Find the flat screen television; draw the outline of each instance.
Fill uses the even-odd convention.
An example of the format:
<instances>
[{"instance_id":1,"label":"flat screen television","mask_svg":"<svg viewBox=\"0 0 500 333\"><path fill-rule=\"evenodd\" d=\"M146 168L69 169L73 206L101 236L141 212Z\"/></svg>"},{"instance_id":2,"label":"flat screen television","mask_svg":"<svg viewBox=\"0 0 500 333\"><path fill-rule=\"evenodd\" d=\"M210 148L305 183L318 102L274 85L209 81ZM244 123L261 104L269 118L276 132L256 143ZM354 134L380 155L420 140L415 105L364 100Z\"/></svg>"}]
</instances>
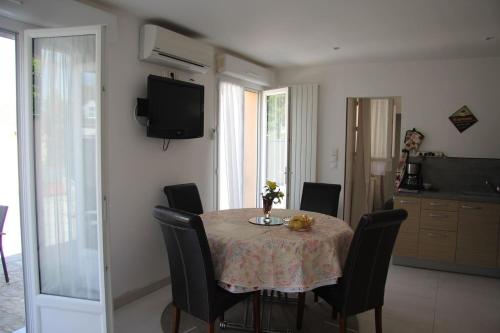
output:
<instances>
[{"instance_id":1,"label":"flat screen television","mask_svg":"<svg viewBox=\"0 0 500 333\"><path fill-rule=\"evenodd\" d=\"M199 138L204 136L204 86L191 83L153 75L148 75L148 105L147 109L149 121L147 129L147 136L151 137L169 139L180 139Z\"/></svg>"}]
</instances>

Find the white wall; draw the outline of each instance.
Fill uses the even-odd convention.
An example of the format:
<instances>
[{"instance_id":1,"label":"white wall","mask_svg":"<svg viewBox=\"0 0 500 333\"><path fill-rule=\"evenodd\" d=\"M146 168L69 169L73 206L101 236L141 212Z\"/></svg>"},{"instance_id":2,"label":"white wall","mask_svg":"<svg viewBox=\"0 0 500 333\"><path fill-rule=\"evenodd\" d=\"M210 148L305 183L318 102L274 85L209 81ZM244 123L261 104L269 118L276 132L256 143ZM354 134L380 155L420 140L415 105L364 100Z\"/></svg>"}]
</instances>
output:
<instances>
[{"instance_id":1,"label":"white wall","mask_svg":"<svg viewBox=\"0 0 500 333\"><path fill-rule=\"evenodd\" d=\"M213 71L206 74L191 75L177 71L177 78L182 79L194 78L196 82L205 85L205 136L199 139L173 140L167 152L162 151L163 140L146 137L145 128L138 125L133 116L133 112L137 97L146 97L146 81L148 74L162 75L171 71L167 68L138 61L139 29L142 22L130 15L118 12L118 32L116 42L106 46L105 78L106 86L103 123L104 147L104 180L109 203L112 290L114 299L132 290L146 286L168 276L168 264L165 248L159 226L152 217L152 210L155 205L167 202L162 190L165 185L186 182L194 182L198 185L205 210L213 209L215 200L212 195L213 187L213 169L214 141L210 139L210 128L213 127L215 98L215 76Z\"/></svg>"},{"instance_id":2,"label":"white wall","mask_svg":"<svg viewBox=\"0 0 500 333\"><path fill-rule=\"evenodd\" d=\"M160 228L152 216L153 207L158 204L168 204L162 190L165 185L186 182L194 182L198 185L205 210L211 210L215 208L213 164L215 144L210 138L210 130L214 125L216 80L214 70L206 74L192 74L138 61L139 29L143 23L136 16L117 10L95 9L79 2L70 1L64 5L67 10L63 17L50 10L43 9L33 0L27 0L12 13L8 4L0 6L0 13L9 13L13 19L25 19L31 22L45 22L44 27L67 26L68 18L74 18L74 24L85 25L100 23L111 25L105 37L103 70L105 91L103 95L103 190L108 200L109 235L112 293L115 299L126 293L152 284L169 276L167 256ZM171 72L176 73L176 78L183 80L194 79L195 83L205 85L205 136L199 139L173 140L167 152L162 151L163 139L146 138L146 130L137 123L133 115L137 97L146 97L147 79L148 74L167 75ZM22 29L24 24L1 17L0 23L8 22L13 30ZM66 0L49 0L45 6L53 9ZM44 20L49 15L51 20Z\"/></svg>"},{"instance_id":3,"label":"white wall","mask_svg":"<svg viewBox=\"0 0 500 333\"><path fill-rule=\"evenodd\" d=\"M110 34L114 37L116 33L116 17L112 14L104 10L101 10L95 7L86 5L77 0L24 0L20 1L0 1L0 15L22 22L27 22L33 25L44 27L62 27L101 24L106 24L111 32Z\"/></svg>"},{"instance_id":4,"label":"white wall","mask_svg":"<svg viewBox=\"0 0 500 333\"><path fill-rule=\"evenodd\" d=\"M500 91L500 58L481 59L379 63L334 65L303 68L287 68L279 70L277 78L281 85L304 83L319 83L318 144L317 173L319 181L344 184L346 101L346 97L402 96L402 132L414 127L420 130L426 137L421 147L422 150L442 151L451 156L500 158L500 132L498 128L500 121L500 108L498 102L498 95ZM465 103L480 121L466 131L460 134L447 118ZM333 149L339 149L339 163L337 169L330 168L330 156Z\"/></svg>"}]
</instances>

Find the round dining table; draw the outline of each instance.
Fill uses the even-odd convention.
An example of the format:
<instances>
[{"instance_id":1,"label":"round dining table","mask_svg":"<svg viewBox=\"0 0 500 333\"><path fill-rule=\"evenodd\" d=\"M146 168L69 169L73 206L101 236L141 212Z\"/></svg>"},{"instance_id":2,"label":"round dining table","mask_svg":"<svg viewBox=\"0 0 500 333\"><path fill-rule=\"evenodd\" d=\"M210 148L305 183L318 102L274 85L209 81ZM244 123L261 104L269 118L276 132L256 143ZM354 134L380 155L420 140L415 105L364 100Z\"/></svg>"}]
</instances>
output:
<instances>
[{"instance_id":1,"label":"round dining table","mask_svg":"<svg viewBox=\"0 0 500 333\"><path fill-rule=\"evenodd\" d=\"M310 231L292 231L284 225L273 226L252 224L248 222L252 217L263 216L263 209L251 208L207 212L201 215L210 247L216 279L221 287L231 292L238 293L259 290L274 290L284 292L305 292L324 285L335 284L342 275L342 267L348 253L353 234L351 227L340 219L319 213L284 209L273 209L270 216L283 218L305 214L314 217L314 223Z\"/></svg>"}]
</instances>

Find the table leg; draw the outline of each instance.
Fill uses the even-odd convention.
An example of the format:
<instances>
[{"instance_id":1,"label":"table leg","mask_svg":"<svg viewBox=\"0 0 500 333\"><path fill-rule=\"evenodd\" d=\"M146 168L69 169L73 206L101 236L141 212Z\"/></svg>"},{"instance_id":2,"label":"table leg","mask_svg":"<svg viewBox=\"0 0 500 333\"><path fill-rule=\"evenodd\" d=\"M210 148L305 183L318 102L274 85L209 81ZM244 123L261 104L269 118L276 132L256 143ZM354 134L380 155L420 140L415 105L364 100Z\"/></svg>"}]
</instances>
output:
<instances>
[{"instance_id":1,"label":"table leg","mask_svg":"<svg viewBox=\"0 0 500 333\"><path fill-rule=\"evenodd\" d=\"M296 326L298 330L302 329L303 316L305 305L305 292L299 292L298 295L297 317L297 321Z\"/></svg>"},{"instance_id":2,"label":"table leg","mask_svg":"<svg viewBox=\"0 0 500 333\"><path fill-rule=\"evenodd\" d=\"M260 306L259 313L263 319L266 312L268 320L263 321L261 324L261 333L292 333L293 329L289 328L279 329L272 329L271 326L272 303L289 304L290 303L276 297L272 298L267 293L263 293L263 298L259 297L263 301L258 303L263 305ZM229 329L233 330L251 332L256 329L252 325L248 325L248 323L249 299L247 298L245 306L245 311L244 316L243 323L221 321L219 325L220 329ZM268 307L265 306L267 303ZM264 296L267 294L267 297Z\"/></svg>"}]
</instances>

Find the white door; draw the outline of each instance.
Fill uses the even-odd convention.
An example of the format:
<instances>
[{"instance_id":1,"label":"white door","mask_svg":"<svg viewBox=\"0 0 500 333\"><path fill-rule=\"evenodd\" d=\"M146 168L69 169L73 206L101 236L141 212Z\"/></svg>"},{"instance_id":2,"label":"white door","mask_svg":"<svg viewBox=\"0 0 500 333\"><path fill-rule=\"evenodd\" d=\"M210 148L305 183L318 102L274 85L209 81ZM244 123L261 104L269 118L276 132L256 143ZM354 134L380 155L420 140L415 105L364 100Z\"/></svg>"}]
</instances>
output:
<instances>
[{"instance_id":1,"label":"white door","mask_svg":"<svg viewBox=\"0 0 500 333\"><path fill-rule=\"evenodd\" d=\"M260 154L261 160L261 166L260 170L261 180L260 188L263 188L266 180L271 180L276 182L285 195L280 204L272 205L277 208L286 208L288 200L288 151L289 147L288 108L288 88L279 88L281 89L268 90L263 92L262 105L262 131L261 150Z\"/></svg>"},{"instance_id":2,"label":"white door","mask_svg":"<svg viewBox=\"0 0 500 333\"><path fill-rule=\"evenodd\" d=\"M25 104L20 119L22 124L20 146L23 156L21 160L23 238L25 252L27 309L28 317L28 332L43 333L103 333L111 330L106 303L104 240L101 176L101 27L94 26L73 28L30 30L25 31L25 47L24 86Z\"/></svg>"}]
</instances>

